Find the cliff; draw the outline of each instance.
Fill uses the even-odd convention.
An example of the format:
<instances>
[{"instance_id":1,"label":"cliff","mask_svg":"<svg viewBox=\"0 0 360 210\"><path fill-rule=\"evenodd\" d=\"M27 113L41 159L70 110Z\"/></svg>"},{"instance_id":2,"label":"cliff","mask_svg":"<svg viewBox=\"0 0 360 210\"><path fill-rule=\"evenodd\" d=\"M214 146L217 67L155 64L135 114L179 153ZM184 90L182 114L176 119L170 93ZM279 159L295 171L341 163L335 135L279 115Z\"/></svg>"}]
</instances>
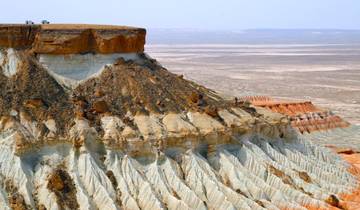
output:
<instances>
[{"instance_id":1,"label":"cliff","mask_svg":"<svg viewBox=\"0 0 360 210\"><path fill-rule=\"evenodd\" d=\"M145 29L128 27L116 26L86 25L72 25L46 24L44 25L0 25L0 48L28 49L35 53L54 54L71 54L94 53L108 54L115 53L139 53L144 51L145 37L146 33Z\"/></svg>"},{"instance_id":2,"label":"cliff","mask_svg":"<svg viewBox=\"0 0 360 210\"><path fill-rule=\"evenodd\" d=\"M299 136L291 126L287 116L245 103L236 103L223 99L216 92L170 72L144 52L145 30L126 27L85 25L2 25L0 34L0 209L67 209L93 210L100 209L114 210L123 209L239 209L244 210L259 209L323 209L348 208L359 192L358 173L331 151Z\"/></svg>"}]
</instances>

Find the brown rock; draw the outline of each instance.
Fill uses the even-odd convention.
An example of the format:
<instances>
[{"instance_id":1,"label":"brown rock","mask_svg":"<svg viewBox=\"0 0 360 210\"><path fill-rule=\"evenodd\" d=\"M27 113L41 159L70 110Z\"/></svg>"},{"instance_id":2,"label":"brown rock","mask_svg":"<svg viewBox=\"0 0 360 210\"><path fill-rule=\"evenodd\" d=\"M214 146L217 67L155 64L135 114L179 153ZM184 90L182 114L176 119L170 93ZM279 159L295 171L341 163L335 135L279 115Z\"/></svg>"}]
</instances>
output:
<instances>
[{"instance_id":1,"label":"brown rock","mask_svg":"<svg viewBox=\"0 0 360 210\"><path fill-rule=\"evenodd\" d=\"M41 204L38 206L38 210L47 210L45 206Z\"/></svg>"},{"instance_id":2,"label":"brown rock","mask_svg":"<svg viewBox=\"0 0 360 210\"><path fill-rule=\"evenodd\" d=\"M25 147L27 142L24 136L18 131L19 132L16 132L14 137L15 139L16 150L20 150L24 147Z\"/></svg>"},{"instance_id":3,"label":"brown rock","mask_svg":"<svg viewBox=\"0 0 360 210\"><path fill-rule=\"evenodd\" d=\"M30 48L35 38L36 34L40 28L38 25L29 25L14 24L10 25L0 25L0 47L13 48Z\"/></svg>"},{"instance_id":4,"label":"brown rock","mask_svg":"<svg viewBox=\"0 0 360 210\"><path fill-rule=\"evenodd\" d=\"M8 192L8 201L11 209L16 210L26 210L26 204L24 199L22 195L18 193L18 189L17 188L11 180L7 179L2 181L4 181L5 190Z\"/></svg>"},{"instance_id":5,"label":"brown rock","mask_svg":"<svg viewBox=\"0 0 360 210\"><path fill-rule=\"evenodd\" d=\"M48 187L51 189L57 190L60 191L64 189L64 184L62 178L61 178L59 173L54 173L50 178L48 183Z\"/></svg>"},{"instance_id":6,"label":"brown rock","mask_svg":"<svg viewBox=\"0 0 360 210\"><path fill-rule=\"evenodd\" d=\"M13 210L27 210L26 205L24 199L20 194L16 192L17 193L12 194L9 198L9 202L10 206Z\"/></svg>"},{"instance_id":7,"label":"brown rock","mask_svg":"<svg viewBox=\"0 0 360 210\"><path fill-rule=\"evenodd\" d=\"M140 53L144 51L146 29L118 26L92 25L88 25L68 24L64 25L58 24L34 25L14 25L4 24L0 26L0 47L27 48L32 49L35 53L58 54L78 54L91 52L104 54L117 53Z\"/></svg>"},{"instance_id":8,"label":"brown rock","mask_svg":"<svg viewBox=\"0 0 360 210\"><path fill-rule=\"evenodd\" d=\"M198 93L194 92L193 92L189 95L188 99L190 103L197 104L200 99L200 95Z\"/></svg>"},{"instance_id":9,"label":"brown rock","mask_svg":"<svg viewBox=\"0 0 360 210\"><path fill-rule=\"evenodd\" d=\"M72 141L73 144L75 148L80 148L83 144L84 146L85 141L85 137L82 135L78 138L74 138Z\"/></svg>"},{"instance_id":10,"label":"brown rock","mask_svg":"<svg viewBox=\"0 0 360 210\"><path fill-rule=\"evenodd\" d=\"M205 102L203 98L203 95L196 92L192 92L188 97L188 102L193 105L197 106L201 106L205 105Z\"/></svg>"},{"instance_id":11,"label":"brown rock","mask_svg":"<svg viewBox=\"0 0 360 210\"><path fill-rule=\"evenodd\" d=\"M112 171L108 171L107 170L106 175L109 179L111 181L112 185L114 188L115 189L117 189L118 184L116 180L116 178Z\"/></svg>"},{"instance_id":12,"label":"brown rock","mask_svg":"<svg viewBox=\"0 0 360 210\"><path fill-rule=\"evenodd\" d=\"M5 130L14 126L16 123L13 117L7 116L2 116L0 119L0 131Z\"/></svg>"},{"instance_id":13,"label":"brown rock","mask_svg":"<svg viewBox=\"0 0 360 210\"><path fill-rule=\"evenodd\" d=\"M341 209L342 209L340 205L340 202L338 198L334 195L330 195L325 201L327 203L332 206L337 207Z\"/></svg>"},{"instance_id":14,"label":"brown rock","mask_svg":"<svg viewBox=\"0 0 360 210\"><path fill-rule=\"evenodd\" d=\"M334 150L339 154L351 155L357 153L359 153L350 148L339 148Z\"/></svg>"},{"instance_id":15,"label":"brown rock","mask_svg":"<svg viewBox=\"0 0 360 210\"><path fill-rule=\"evenodd\" d=\"M105 113L109 111L109 108L106 102L104 101L97 101L93 103L92 106L91 111L98 114Z\"/></svg>"},{"instance_id":16,"label":"brown rock","mask_svg":"<svg viewBox=\"0 0 360 210\"><path fill-rule=\"evenodd\" d=\"M102 97L104 94L102 90L98 89L96 89L94 95L96 97Z\"/></svg>"},{"instance_id":17,"label":"brown rock","mask_svg":"<svg viewBox=\"0 0 360 210\"><path fill-rule=\"evenodd\" d=\"M51 192L55 193L58 205L62 208L59 209L77 209L79 208L79 204L77 203L76 196L76 190L74 182L66 171L61 169L56 169L50 176L48 182L48 188Z\"/></svg>"},{"instance_id":18,"label":"brown rock","mask_svg":"<svg viewBox=\"0 0 360 210\"><path fill-rule=\"evenodd\" d=\"M85 109L87 107L88 103L86 101L82 100L76 100L74 103L76 107L83 109Z\"/></svg>"},{"instance_id":19,"label":"brown rock","mask_svg":"<svg viewBox=\"0 0 360 210\"><path fill-rule=\"evenodd\" d=\"M205 113L214 118L220 118L220 116L219 116L217 108L214 106L206 106L204 110Z\"/></svg>"},{"instance_id":20,"label":"brown rock","mask_svg":"<svg viewBox=\"0 0 360 210\"><path fill-rule=\"evenodd\" d=\"M38 108L45 107L45 104L42 99L28 99L30 100L26 100L24 103L24 106L28 108L34 109Z\"/></svg>"},{"instance_id":21,"label":"brown rock","mask_svg":"<svg viewBox=\"0 0 360 210\"><path fill-rule=\"evenodd\" d=\"M312 180L310 176L305 172L298 172L300 178L306 182L308 183L312 183Z\"/></svg>"},{"instance_id":22,"label":"brown rock","mask_svg":"<svg viewBox=\"0 0 360 210\"><path fill-rule=\"evenodd\" d=\"M283 182L285 184L289 185L294 188L296 189L297 188L294 183L291 177L287 175L282 171L281 171L273 166L271 165L269 165L269 172L280 178Z\"/></svg>"},{"instance_id":23,"label":"brown rock","mask_svg":"<svg viewBox=\"0 0 360 210\"><path fill-rule=\"evenodd\" d=\"M77 119L81 119L85 117L86 116L84 111L82 110L75 110L75 115Z\"/></svg>"}]
</instances>

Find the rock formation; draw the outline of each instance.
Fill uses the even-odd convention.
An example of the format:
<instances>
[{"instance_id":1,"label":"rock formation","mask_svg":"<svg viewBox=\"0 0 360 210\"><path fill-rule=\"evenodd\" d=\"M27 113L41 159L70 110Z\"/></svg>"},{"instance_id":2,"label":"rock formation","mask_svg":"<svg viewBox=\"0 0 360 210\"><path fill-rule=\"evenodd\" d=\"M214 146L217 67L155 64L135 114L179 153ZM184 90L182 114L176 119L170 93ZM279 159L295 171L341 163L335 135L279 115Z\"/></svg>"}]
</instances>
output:
<instances>
[{"instance_id":1,"label":"rock formation","mask_svg":"<svg viewBox=\"0 0 360 210\"><path fill-rule=\"evenodd\" d=\"M283 114L289 116L291 123L292 127L296 128L300 133L310 133L316 131L320 131L329 130L337 128L346 128L350 126L350 124L342 119L342 118L334 114L330 111L321 109L313 105L311 101L299 102L281 101L272 99L272 98L264 96L248 96L241 99L243 101L250 101L253 105L262 107L270 110L274 112Z\"/></svg>"},{"instance_id":2,"label":"rock formation","mask_svg":"<svg viewBox=\"0 0 360 210\"><path fill-rule=\"evenodd\" d=\"M34 25L17 25L0 25L0 46L7 48L24 49L32 50L34 53L45 54L57 54L61 55L68 54L99 53L103 54L122 53L141 53L144 49L146 31L144 29L127 27L115 26L85 25L60 25L56 24Z\"/></svg>"},{"instance_id":3,"label":"rock formation","mask_svg":"<svg viewBox=\"0 0 360 210\"><path fill-rule=\"evenodd\" d=\"M0 117L0 209L91 209L294 209L324 209L351 208L358 199L358 172L329 149L318 146L295 132L286 116L258 107L230 102L223 99L215 92L169 72L143 52L144 46L145 30L141 29L112 26L74 25L1 25L0 30Z\"/></svg>"}]
</instances>

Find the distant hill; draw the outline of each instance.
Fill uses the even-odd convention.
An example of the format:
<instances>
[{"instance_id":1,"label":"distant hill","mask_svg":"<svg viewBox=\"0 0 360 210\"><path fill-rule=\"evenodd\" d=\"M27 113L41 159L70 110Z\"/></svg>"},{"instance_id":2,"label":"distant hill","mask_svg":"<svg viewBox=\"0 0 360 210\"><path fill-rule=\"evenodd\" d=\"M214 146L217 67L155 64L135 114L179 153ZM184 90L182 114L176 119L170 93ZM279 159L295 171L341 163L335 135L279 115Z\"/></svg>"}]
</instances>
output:
<instances>
[{"instance_id":1,"label":"distant hill","mask_svg":"<svg viewBox=\"0 0 360 210\"><path fill-rule=\"evenodd\" d=\"M206 30L186 29L147 29L147 43L150 44L360 44L360 30L342 30L330 29L326 30L308 29L253 29L249 30L227 31Z\"/></svg>"}]
</instances>

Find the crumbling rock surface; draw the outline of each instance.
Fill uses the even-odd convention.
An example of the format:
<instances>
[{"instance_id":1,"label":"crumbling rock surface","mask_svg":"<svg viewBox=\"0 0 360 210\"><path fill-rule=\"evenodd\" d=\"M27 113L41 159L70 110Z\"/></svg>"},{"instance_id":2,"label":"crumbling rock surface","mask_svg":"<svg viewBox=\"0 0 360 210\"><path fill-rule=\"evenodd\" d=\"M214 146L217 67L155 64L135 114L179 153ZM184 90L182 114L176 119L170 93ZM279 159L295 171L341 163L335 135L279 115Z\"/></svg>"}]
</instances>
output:
<instances>
[{"instance_id":1,"label":"crumbling rock surface","mask_svg":"<svg viewBox=\"0 0 360 210\"><path fill-rule=\"evenodd\" d=\"M291 126L289 119L284 115L245 103L234 103L223 99L215 92L171 73L141 51L112 53L104 48L94 50L93 39L84 45L82 33L112 34L124 29L85 25L73 30L73 25L34 26L38 31L35 37L29 36L27 42L8 45L1 44L0 55L0 167L0 209L76 209L85 210L108 209L269 209L334 209L340 205L349 207L359 186L359 180L352 167L328 149L314 144L303 136L299 136ZM12 44L21 38L23 32L18 33L6 31L0 37L8 37ZM44 35L54 46L55 52L45 44L37 46L39 42L33 41ZM124 43L132 46L132 41L125 39ZM92 49L90 54L82 51L86 48ZM49 49L40 52L34 49ZM25 43L32 42L31 48Z\"/></svg>"}]
</instances>

